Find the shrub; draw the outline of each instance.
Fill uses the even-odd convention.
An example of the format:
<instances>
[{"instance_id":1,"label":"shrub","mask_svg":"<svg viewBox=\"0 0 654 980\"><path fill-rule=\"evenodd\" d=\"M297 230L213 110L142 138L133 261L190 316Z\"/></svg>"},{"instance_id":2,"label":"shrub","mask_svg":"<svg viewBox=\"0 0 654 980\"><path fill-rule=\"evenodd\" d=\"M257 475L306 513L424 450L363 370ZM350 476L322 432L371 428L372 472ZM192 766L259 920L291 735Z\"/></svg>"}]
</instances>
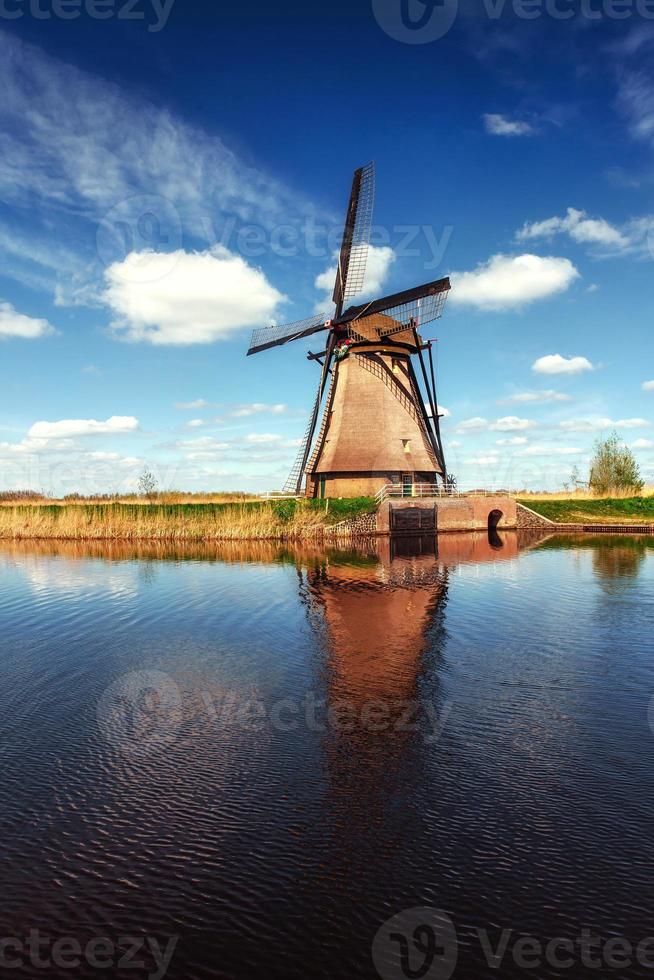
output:
<instances>
[{"instance_id":1,"label":"shrub","mask_svg":"<svg viewBox=\"0 0 654 980\"><path fill-rule=\"evenodd\" d=\"M609 437L596 441L594 455L591 465L589 484L592 491L597 495L616 494L637 494L642 491L644 484L637 462L632 452L620 439L615 431Z\"/></svg>"}]
</instances>

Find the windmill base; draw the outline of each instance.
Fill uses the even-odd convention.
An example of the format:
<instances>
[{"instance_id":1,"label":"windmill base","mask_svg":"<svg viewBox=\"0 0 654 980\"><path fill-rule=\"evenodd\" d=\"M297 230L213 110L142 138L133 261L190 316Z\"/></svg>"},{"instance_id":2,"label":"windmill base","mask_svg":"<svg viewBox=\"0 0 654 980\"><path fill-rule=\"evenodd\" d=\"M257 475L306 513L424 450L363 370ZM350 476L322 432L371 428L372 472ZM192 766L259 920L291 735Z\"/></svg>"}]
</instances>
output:
<instances>
[{"instance_id":1,"label":"windmill base","mask_svg":"<svg viewBox=\"0 0 654 980\"><path fill-rule=\"evenodd\" d=\"M433 471L408 473L384 471L363 472L308 474L305 493L306 497L322 499L331 498L373 497L387 484L406 485L406 496L412 496L412 487L416 485L436 485L437 474Z\"/></svg>"}]
</instances>

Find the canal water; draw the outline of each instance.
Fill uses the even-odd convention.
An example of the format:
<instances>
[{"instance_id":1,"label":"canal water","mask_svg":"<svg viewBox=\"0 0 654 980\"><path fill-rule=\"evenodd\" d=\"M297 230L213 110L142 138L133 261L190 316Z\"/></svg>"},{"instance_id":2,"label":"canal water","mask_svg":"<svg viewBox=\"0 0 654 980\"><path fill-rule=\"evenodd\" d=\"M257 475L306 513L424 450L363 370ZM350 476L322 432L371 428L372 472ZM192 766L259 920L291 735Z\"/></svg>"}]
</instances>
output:
<instances>
[{"instance_id":1,"label":"canal water","mask_svg":"<svg viewBox=\"0 0 654 980\"><path fill-rule=\"evenodd\" d=\"M3 976L227 978L428 978L651 976L654 962L654 802L654 538L537 536L497 536L462 536L362 543L346 550L257 544L182 546L97 543L1 543L0 772L0 899Z\"/></svg>"}]
</instances>

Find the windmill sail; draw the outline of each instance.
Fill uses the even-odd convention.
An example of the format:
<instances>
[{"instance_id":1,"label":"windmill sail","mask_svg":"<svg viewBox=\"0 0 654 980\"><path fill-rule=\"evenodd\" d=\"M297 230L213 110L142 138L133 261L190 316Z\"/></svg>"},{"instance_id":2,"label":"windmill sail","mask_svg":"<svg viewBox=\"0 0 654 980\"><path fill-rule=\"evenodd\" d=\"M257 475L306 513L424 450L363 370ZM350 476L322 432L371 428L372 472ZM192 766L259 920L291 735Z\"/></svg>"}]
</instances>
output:
<instances>
[{"instance_id":1,"label":"windmill sail","mask_svg":"<svg viewBox=\"0 0 654 980\"><path fill-rule=\"evenodd\" d=\"M296 494L301 492L301 487L306 461L315 430L316 422L322 396L322 380L319 384L314 402L305 433L300 444L295 461L283 487L283 494Z\"/></svg>"},{"instance_id":2,"label":"windmill sail","mask_svg":"<svg viewBox=\"0 0 654 980\"><path fill-rule=\"evenodd\" d=\"M407 329L419 329L441 317L450 287L450 282L448 277L413 289L392 295L359 307L352 307L343 314L340 321L355 331L366 333L368 324L374 324L378 337L386 337Z\"/></svg>"},{"instance_id":3,"label":"windmill sail","mask_svg":"<svg viewBox=\"0 0 654 980\"><path fill-rule=\"evenodd\" d=\"M333 297L339 315L344 302L361 292L364 283L371 229L374 203L375 177L374 162L355 171L347 214Z\"/></svg>"},{"instance_id":4,"label":"windmill sail","mask_svg":"<svg viewBox=\"0 0 654 980\"><path fill-rule=\"evenodd\" d=\"M293 340L299 339L329 328L331 324L327 314L318 314L298 321L283 325L272 325L267 327L255 329L252 334L250 346L247 352L248 356L255 353L274 347L283 345Z\"/></svg>"}]
</instances>

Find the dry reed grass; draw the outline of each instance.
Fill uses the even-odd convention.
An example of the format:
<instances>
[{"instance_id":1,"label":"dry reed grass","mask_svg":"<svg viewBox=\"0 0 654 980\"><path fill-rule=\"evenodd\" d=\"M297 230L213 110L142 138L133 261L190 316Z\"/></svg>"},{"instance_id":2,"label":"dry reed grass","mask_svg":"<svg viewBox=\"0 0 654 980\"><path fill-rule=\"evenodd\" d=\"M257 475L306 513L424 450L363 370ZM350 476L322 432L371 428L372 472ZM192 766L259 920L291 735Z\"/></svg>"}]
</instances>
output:
<instances>
[{"instance_id":1,"label":"dry reed grass","mask_svg":"<svg viewBox=\"0 0 654 980\"><path fill-rule=\"evenodd\" d=\"M573 492L559 491L551 492L522 490L515 493L516 497L532 500L554 501L561 500L575 500L584 501L589 500L618 499L622 497L629 500L635 496L644 497L649 497L654 496L654 485L646 485L639 495L634 495L633 491L629 491L622 494L615 492L598 495L586 490L578 490Z\"/></svg>"},{"instance_id":2,"label":"dry reed grass","mask_svg":"<svg viewBox=\"0 0 654 980\"><path fill-rule=\"evenodd\" d=\"M219 503L148 504L141 501L127 504L90 504L53 502L16 505L7 504L0 507L0 538L18 540L30 539L75 540L157 541L297 540L321 538L326 527L345 516L356 516L357 506L347 508L353 513L339 514L337 508L327 509L323 501L299 500L279 502L256 501L234 504ZM357 509L365 509L363 502Z\"/></svg>"}]
</instances>

